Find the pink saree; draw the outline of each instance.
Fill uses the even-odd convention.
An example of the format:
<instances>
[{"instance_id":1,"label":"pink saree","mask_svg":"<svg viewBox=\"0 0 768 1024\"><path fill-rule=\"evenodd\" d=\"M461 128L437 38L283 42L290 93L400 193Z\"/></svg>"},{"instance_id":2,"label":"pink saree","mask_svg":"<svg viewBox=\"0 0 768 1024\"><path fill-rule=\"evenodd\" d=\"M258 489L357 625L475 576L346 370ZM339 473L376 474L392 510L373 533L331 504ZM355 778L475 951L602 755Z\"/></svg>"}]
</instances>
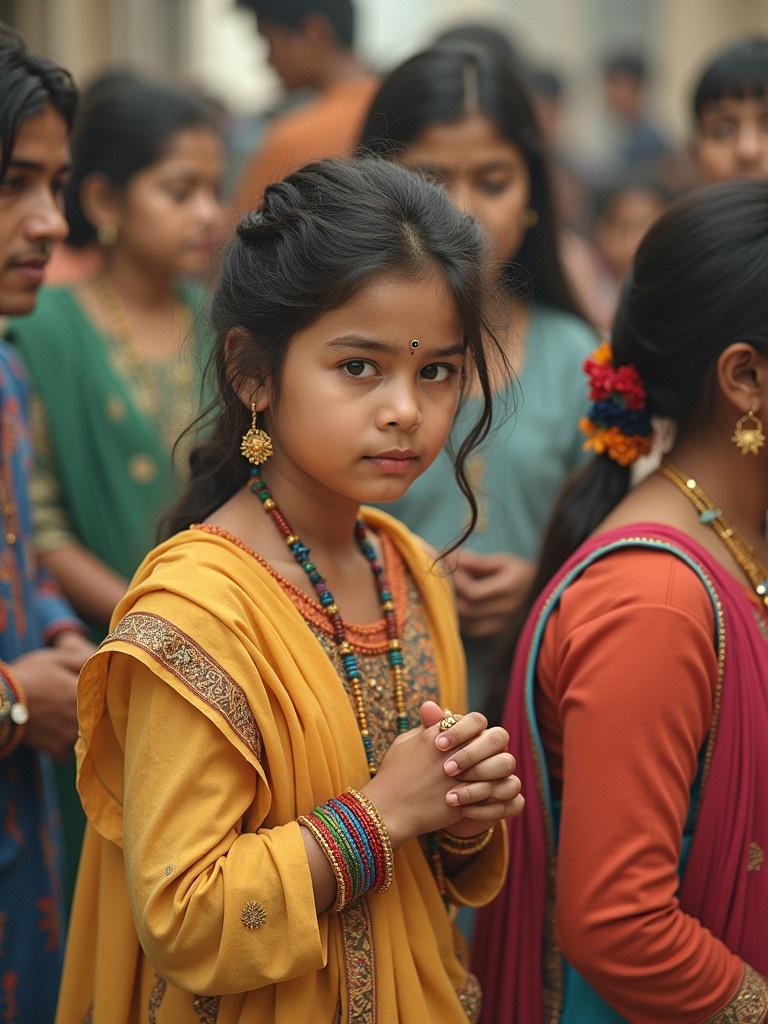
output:
<instances>
[{"instance_id":1,"label":"pink saree","mask_svg":"<svg viewBox=\"0 0 768 1024\"><path fill-rule=\"evenodd\" d=\"M698 575L712 602L717 634L714 638L723 668L705 755L700 801L693 838L680 889L680 905L761 974L768 974L768 867L758 870L768 843L768 640L758 613L737 581L700 546L683 533L664 525L643 523L602 534L581 546L548 585L535 604L518 645L504 718L526 795L525 814L510 823L510 872L500 896L479 914L475 936L475 970L484 991L483 1024L551 1024L563 1018L563 973L566 967L554 943L552 912L555 855L553 815L545 760L535 721L534 693L538 652L549 614L564 590L594 561L625 545L662 549L682 559Z\"/></svg>"}]
</instances>

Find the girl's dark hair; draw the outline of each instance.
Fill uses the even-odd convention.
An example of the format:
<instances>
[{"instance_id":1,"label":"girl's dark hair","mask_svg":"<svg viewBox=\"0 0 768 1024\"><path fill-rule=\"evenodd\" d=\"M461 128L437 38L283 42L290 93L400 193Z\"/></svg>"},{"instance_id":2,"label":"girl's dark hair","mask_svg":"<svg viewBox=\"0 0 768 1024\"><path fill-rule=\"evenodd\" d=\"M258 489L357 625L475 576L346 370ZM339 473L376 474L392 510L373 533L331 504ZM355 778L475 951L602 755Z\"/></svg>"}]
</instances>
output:
<instances>
[{"instance_id":1,"label":"girl's dark hair","mask_svg":"<svg viewBox=\"0 0 768 1024\"><path fill-rule=\"evenodd\" d=\"M763 97L768 95L768 36L756 35L738 40L719 52L704 70L694 90L693 97L693 111L696 121L700 119L703 109L708 105L725 98L742 100L751 97Z\"/></svg>"},{"instance_id":2,"label":"girl's dark hair","mask_svg":"<svg viewBox=\"0 0 768 1024\"><path fill-rule=\"evenodd\" d=\"M477 507L463 470L468 453L485 437L490 427L492 395L486 347L490 345L503 358L488 332L481 314L485 273L485 245L477 225L454 208L438 187L392 163L373 158L325 161L314 163L267 188L261 208L245 215L227 252L211 312L216 336L211 362L217 396L203 418L212 421L206 439L191 454L191 485L161 530L167 536L204 519L247 482L250 467L239 451L241 437L250 425L250 414L235 391L243 381L269 379L279 402L281 370L292 338L326 312L342 306L377 275L394 274L410 278L437 270L453 297L462 324L469 365L476 373L483 395L483 412L456 454L456 478L471 507L470 525L457 543L461 543L475 524ZM239 343L227 347L227 340L236 329Z\"/></svg>"},{"instance_id":3,"label":"girl's dark hair","mask_svg":"<svg viewBox=\"0 0 768 1024\"><path fill-rule=\"evenodd\" d=\"M14 31L0 22L0 165L0 181L5 175L20 126L29 117L39 113L49 104L64 118L68 131L72 128L77 102L77 90L69 73L48 59L28 53L23 39Z\"/></svg>"},{"instance_id":4,"label":"girl's dark hair","mask_svg":"<svg viewBox=\"0 0 768 1024\"><path fill-rule=\"evenodd\" d=\"M432 125L459 121L476 112L485 116L494 124L500 136L520 149L526 162L531 182L530 205L538 214L538 223L527 231L521 247L506 269L505 282L520 285L522 269L526 285L531 283L535 300L578 315L582 315L565 274L559 253L557 217L543 139L526 85L509 60L491 47L453 44L433 47L414 56L396 68L384 79L369 109L360 138L360 150L397 160Z\"/></svg>"},{"instance_id":5,"label":"girl's dark hair","mask_svg":"<svg viewBox=\"0 0 768 1024\"><path fill-rule=\"evenodd\" d=\"M116 190L123 190L135 175L162 158L172 137L182 130L203 127L218 132L215 122L203 102L186 92L142 79L131 71L119 70L97 79L83 95L72 139L72 173L66 192L66 210L70 229L68 243L75 248L85 247L97 238L96 230L84 213L79 199L83 182L90 174L102 174Z\"/></svg>"},{"instance_id":6,"label":"girl's dark hair","mask_svg":"<svg viewBox=\"0 0 768 1024\"><path fill-rule=\"evenodd\" d=\"M634 364L645 385L649 413L674 420L682 431L701 411L717 358L728 345L739 340L752 343L768 354L768 182L745 181L716 185L691 194L671 205L643 238L621 296L612 331L614 365ZM594 457L566 483L557 501L544 536L535 578L500 657L499 685L489 700L488 716L497 721L503 702L511 655L531 607L552 577L627 494L631 472L603 454Z\"/></svg>"},{"instance_id":7,"label":"girl's dark hair","mask_svg":"<svg viewBox=\"0 0 768 1024\"><path fill-rule=\"evenodd\" d=\"M719 354L734 341L750 342L768 354L768 182L746 181L713 186L694 193L672 204L646 235L636 255L633 270L623 290L612 331L614 365L633 364L645 384L649 413L674 420L682 431L701 410L701 402ZM558 502L545 537L538 574L539 590L627 493L631 472L604 455L594 457L567 485Z\"/></svg>"}]
</instances>

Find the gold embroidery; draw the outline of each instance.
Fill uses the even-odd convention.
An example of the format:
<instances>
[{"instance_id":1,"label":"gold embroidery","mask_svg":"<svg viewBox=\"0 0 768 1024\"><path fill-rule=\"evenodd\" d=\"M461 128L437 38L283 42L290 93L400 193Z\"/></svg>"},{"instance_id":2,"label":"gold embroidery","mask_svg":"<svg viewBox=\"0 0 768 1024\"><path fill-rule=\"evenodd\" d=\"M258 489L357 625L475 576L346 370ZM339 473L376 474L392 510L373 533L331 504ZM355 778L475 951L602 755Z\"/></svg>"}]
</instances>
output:
<instances>
[{"instance_id":1,"label":"gold embroidery","mask_svg":"<svg viewBox=\"0 0 768 1024\"><path fill-rule=\"evenodd\" d=\"M267 917L266 912L261 904L256 901L248 901L241 910L240 920L247 930L256 930L261 928L266 921Z\"/></svg>"},{"instance_id":2,"label":"gold embroidery","mask_svg":"<svg viewBox=\"0 0 768 1024\"><path fill-rule=\"evenodd\" d=\"M126 417L126 408L124 403L120 396L112 394L107 397L107 414L110 420L115 423L120 422Z\"/></svg>"},{"instance_id":3,"label":"gold embroidery","mask_svg":"<svg viewBox=\"0 0 768 1024\"><path fill-rule=\"evenodd\" d=\"M768 1011L768 983L753 969L749 965L745 965L745 971L741 985L732 1000L721 1010L707 1020L704 1024L762 1024Z\"/></svg>"},{"instance_id":4,"label":"gold embroidery","mask_svg":"<svg viewBox=\"0 0 768 1024\"><path fill-rule=\"evenodd\" d=\"M470 1024L475 1024L479 1019L482 1006L482 991L478 980L471 972L467 977L464 987L457 994Z\"/></svg>"},{"instance_id":5,"label":"gold embroidery","mask_svg":"<svg viewBox=\"0 0 768 1024\"><path fill-rule=\"evenodd\" d=\"M166 980L157 974L155 974L155 982L149 996L148 1007L148 1020L149 1024L157 1024L157 1013L165 996L167 988L167 984Z\"/></svg>"},{"instance_id":6,"label":"gold embroidery","mask_svg":"<svg viewBox=\"0 0 768 1024\"><path fill-rule=\"evenodd\" d=\"M759 871L764 863L765 857L764 850L758 843L754 841L750 843L748 853L748 871Z\"/></svg>"},{"instance_id":7,"label":"gold embroidery","mask_svg":"<svg viewBox=\"0 0 768 1024\"><path fill-rule=\"evenodd\" d=\"M344 909L339 915L341 925L344 948L344 962L347 992L347 1010L345 1024L376 1024L377 1016L376 1009L375 964L371 921L366 898L362 898Z\"/></svg>"},{"instance_id":8,"label":"gold embroidery","mask_svg":"<svg viewBox=\"0 0 768 1024\"><path fill-rule=\"evenodd\" d=\"M213 997L207 996L195 996L193 1003L193 1009L199 1018L199 1024L217 1024L220 1008L221 998L217 996Z\"/></svg>"},{"instance_id":9,"label":"gold embroidery","mask_svg":"<svg viewBox=\"0 0 768 1024\"><path fill-rule=\"evenodd\" d=\"M152 614L134 612L127 615L104 642L116 640L132 644L148 652L170 672L223 717L234 731L260 761L262 749L261 736L244 692L238 683L188 635L163 617Z\"/></svg>"},{"instance_id":10,"label":"gold embroidery","mask_svg":"<svg viewBox=\"0 0 768 1024\"><path fill-rule=\"evenodd\" d=\"M140 453L132 456L129 462L129 473L133 480L138 483L145 484L152 482L157 475L157 466L155 460L145 454Z\"/></svg>"}]
</instances>

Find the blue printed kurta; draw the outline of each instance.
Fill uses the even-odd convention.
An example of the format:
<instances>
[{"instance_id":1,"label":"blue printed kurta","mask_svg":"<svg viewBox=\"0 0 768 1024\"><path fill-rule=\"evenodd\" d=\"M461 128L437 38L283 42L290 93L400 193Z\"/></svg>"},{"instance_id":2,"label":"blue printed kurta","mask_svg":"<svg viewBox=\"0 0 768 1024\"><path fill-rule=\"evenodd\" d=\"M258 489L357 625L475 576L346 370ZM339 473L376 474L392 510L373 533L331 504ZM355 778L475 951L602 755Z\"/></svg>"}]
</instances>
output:
<instances>
[{"instance_id":1,"label":"blue printed kurta","mask_svg":"<svg viewBox=\"0 0 768 1024\"><path fill-rule=\"evenodd\" d=\"M63 951L59 858L59 826L52 770L48 757L23 744L0 764L0 1020L5 1024L48 1024L53 1020ZM31 513L27 485L32 462L32 449L28 418L28 393L22 367L6 342L0 340L0 661L9 662L41 646L61 628L80 628L76 619L50 579L36 565L31 542Z\"/></svg>"}]
</instances>

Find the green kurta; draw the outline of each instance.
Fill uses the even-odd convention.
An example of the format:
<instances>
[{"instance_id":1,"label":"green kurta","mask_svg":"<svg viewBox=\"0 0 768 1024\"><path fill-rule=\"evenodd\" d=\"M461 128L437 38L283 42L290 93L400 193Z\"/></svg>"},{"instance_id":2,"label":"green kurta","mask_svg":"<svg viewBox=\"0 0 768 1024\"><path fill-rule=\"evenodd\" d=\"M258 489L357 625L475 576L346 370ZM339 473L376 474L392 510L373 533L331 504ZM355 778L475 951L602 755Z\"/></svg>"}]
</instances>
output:
<instances>
[{"instance_id":1,"label":"green kurta","mask_svg":"<svg viewBox=\"0 0 768 1024\"><path fill-rule=\"evenodd\" d=\"M53 550L75 540L128 580L155 541L158 522L177 495L184 478L184 466L172 460L171 450L178 434L191 422L199 405L201 374L208 347L202 305L198 294L185 289L182 300L192 311L196 329L175 358L157 363L139 362L120 342L99 332L69 287L43 289L35 312L11 323L11 333L41 401L45 427L37 433L48 438L37 454L42 486L35 540L43 550Z\"/></svg>"}]
</instances>

